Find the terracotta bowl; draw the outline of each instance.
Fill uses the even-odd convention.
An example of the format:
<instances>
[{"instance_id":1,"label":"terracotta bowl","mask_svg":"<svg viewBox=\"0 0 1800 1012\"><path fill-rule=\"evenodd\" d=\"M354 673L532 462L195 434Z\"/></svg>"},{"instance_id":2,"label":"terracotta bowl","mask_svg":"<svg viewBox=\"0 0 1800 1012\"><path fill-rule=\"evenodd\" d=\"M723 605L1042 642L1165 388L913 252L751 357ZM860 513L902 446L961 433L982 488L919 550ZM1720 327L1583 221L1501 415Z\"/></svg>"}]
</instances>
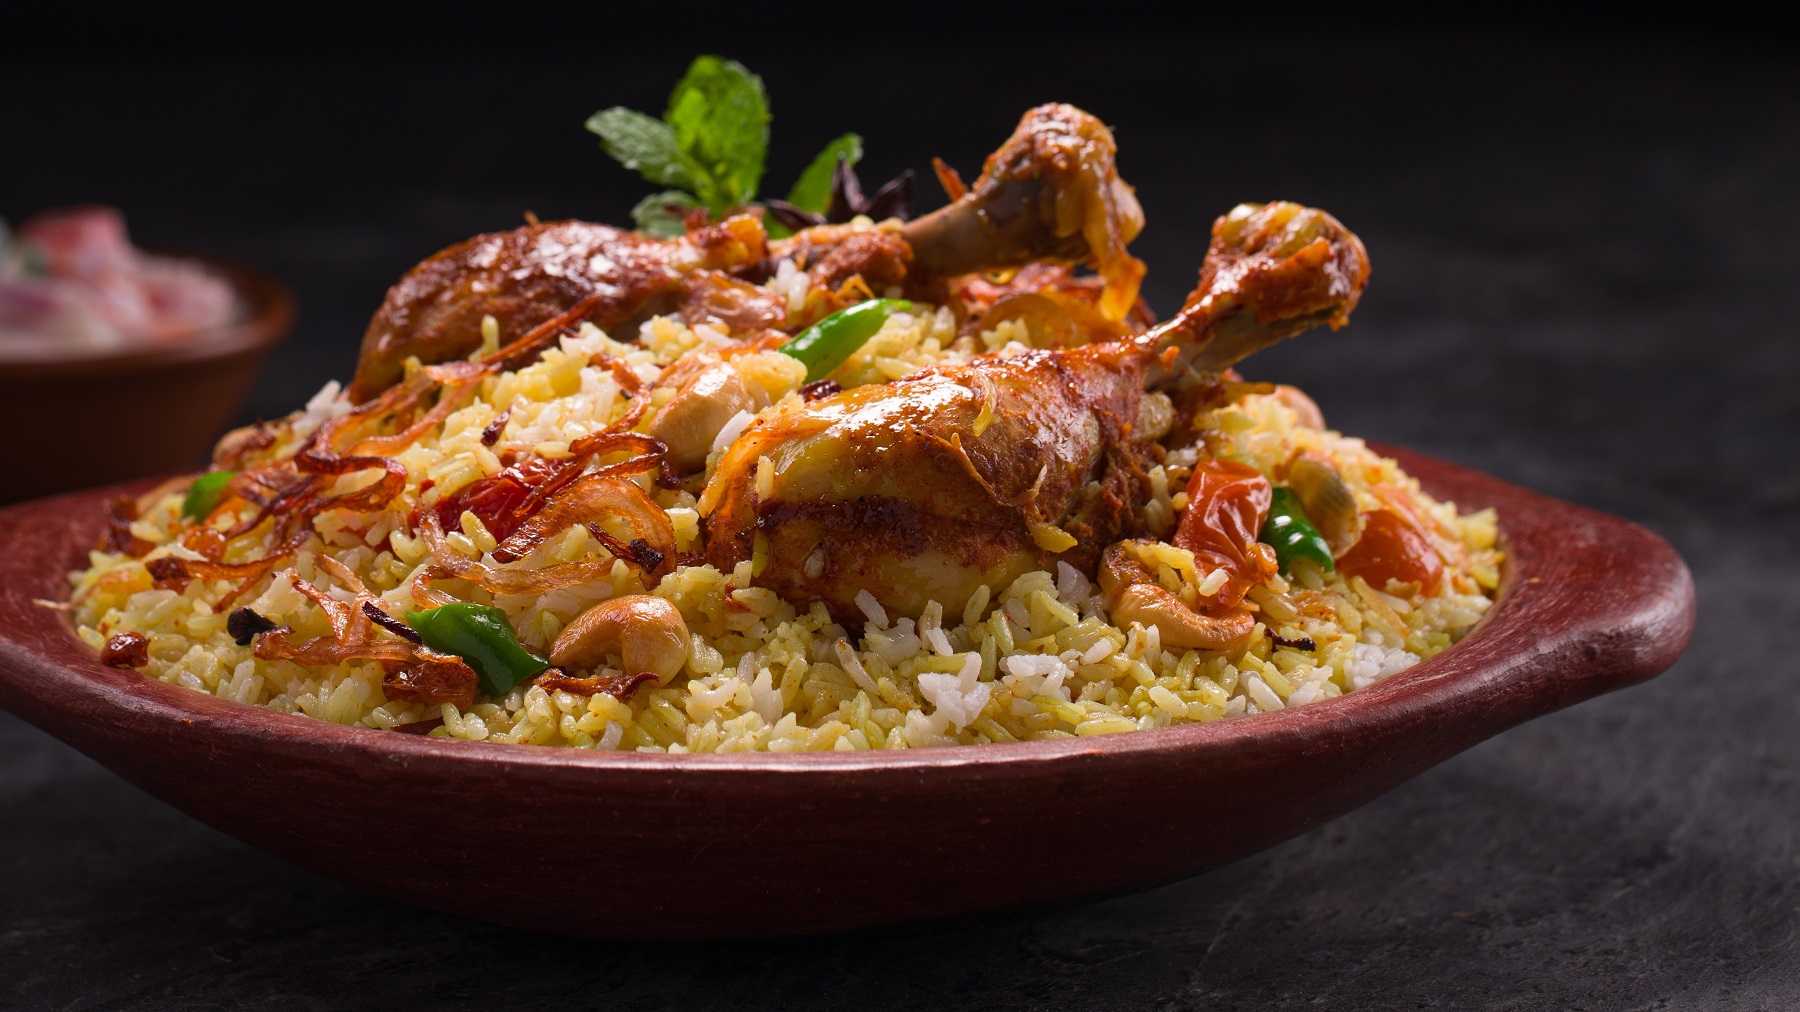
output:
<instances>
[{"instance_id":1,"label":"terracotta bowl","mask_svg":"<svg viewBox=\"0 0 1800 1012\"><path fill-rule=\"evenodd\" d=\"M1197 872L1272 845L1359 806L1473 744L1528 719L1655 675L1673 663L1690 637L1695 603L1689 571L1667 542L1643 528L1414 454L1387 449L1432 492L1466 507L1497 506L1510 563L1500 599L1481 627L1453 649L1378 685L1331 701L1223 722L1091 738L911 751L734 756L625 754L461 742L347 727L237 704L101 665L55 612L31 601L65 596L64 576L98 535L102 502L119 489L82 493L0 510L0 703L192 816L295 864L400 900L540 930L600 937L713 937L818 932L1042 904L1142 887ZM536 884L490 908L473 909L467 900L495 877ZM629 892L631 903L584 899L579 884L603 881ZM1034 854L1040 873L998 872L995 858Z\"/></svg>"},{"instance_id":2,"label":"terracotta bowl","mask_svg":"<svg viewBox=\"0 0 1800 1012\"><path fill-rule=\"evenodd\" d=\"M238 320L169 345L85 355L46 361L0 362L0 432L13 434L4 478L0 478L0 503L16 502L56 492L193 467L201 464L242 406L268 352L288 334L295 316L291 292L271 277L239 264L179 251L160 251L200 261L232 283L244 308Z\"/></svg>"}]
</instances>

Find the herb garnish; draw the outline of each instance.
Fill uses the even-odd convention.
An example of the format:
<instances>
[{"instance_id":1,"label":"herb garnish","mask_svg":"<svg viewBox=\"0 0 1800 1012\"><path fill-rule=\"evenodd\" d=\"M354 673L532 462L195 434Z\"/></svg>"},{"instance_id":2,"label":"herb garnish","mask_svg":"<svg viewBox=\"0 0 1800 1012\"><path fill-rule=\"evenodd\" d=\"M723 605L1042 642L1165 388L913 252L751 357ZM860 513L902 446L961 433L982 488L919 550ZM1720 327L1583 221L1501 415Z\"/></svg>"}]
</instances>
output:
<instances>
[{"instance_id":1,"label":"herb garnish","mask_svg":"<svg viewBox=\"0 0 1800 1012\"><path fill-rule=\"evenodd\" d=\"M586 123L608 154L647 180L670 189L643 198L631 212L642 231L664 238L681 235L688 216L703 209L710 220L753 205L766 162L771 113L762 80L738 62L715 56L696 57L672 93L662 118L617 106L595 113ZM907 217L910 201L911 171L883 188L873 200L864 200L852 168L862 157L862 137L850 132L830 141L801 174L784 201L771 200L768 230L778 238L791 229L865 213Z\"/></svg>"}]
</instances>

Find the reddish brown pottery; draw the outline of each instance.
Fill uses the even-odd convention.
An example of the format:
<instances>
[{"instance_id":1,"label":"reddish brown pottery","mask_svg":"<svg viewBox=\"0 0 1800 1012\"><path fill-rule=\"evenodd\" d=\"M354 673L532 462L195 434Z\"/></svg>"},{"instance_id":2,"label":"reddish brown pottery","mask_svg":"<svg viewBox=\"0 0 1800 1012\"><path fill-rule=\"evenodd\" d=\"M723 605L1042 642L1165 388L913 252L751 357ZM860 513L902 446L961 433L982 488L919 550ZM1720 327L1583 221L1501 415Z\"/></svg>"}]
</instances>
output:
<instances>
[{"instance_id":1,"label":"reddish brown pottery","mask_svg":"<svg viewBox=\"0 0 1800 1012\"><path fill-rule=\"evenodd\" d=\"M5 476L0 478L0 504L147 475L160 474L201 464L244 402L267 354L287 336L294 319L294 301L285 286L261 272L230 262L179 251L158 250L202 262L233 285L244 310L234 322L172 343L50 360L0 363L0 430L13 434Z\"/></svg>"},{"instance_id":2,"label":"reddish brown pottery","mask_svg":"<svg viewBox=\"0 0 1800 1012\"><path fill-rule=\"evenodd\" d=\"M1215 866L1289 838L1364 803L1462 750L1522 721L1650 677L1672 665L1690 637L1695 604L1689 571L1667 543L1646 529L1414 454L1387 449L1434 494L1467 509L1497 506L1510 561L1501 599L1481 627L1461 644L1384 683L1339 699L1224 722L1082 739L896 752L713 756L638 755L468 743L339 726L225 701L99 664L54 612L31 602L66 595L65 575L100 532L103 489L0 511L0 703L170 804L242 840L303 867L407 902L468 913L468 889L498 877L525 885L478 915L533 929L601 937L704 937L818 932L1032 905L1147 886ZM1054 874L1001 872L1031 854ZM602 898L585 899L581 884L612 879Z\"/></svg>"}]
</instances>

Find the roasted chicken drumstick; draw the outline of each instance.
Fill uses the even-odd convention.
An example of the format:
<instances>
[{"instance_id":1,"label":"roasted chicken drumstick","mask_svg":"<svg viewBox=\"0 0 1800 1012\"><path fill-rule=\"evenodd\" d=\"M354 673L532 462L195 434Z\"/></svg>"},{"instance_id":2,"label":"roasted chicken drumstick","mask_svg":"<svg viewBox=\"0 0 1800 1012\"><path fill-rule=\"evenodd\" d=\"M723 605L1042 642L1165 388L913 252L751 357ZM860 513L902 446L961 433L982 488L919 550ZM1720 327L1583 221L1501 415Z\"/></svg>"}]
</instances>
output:
<instances>
[{"instance_id":1,"label":"roasted chicken drumstick","mask_svg":"<svg viewBox=\"0 0 1800 1012\"><path fill-rule=\"evenodd\" d=\"M916 614L931 599L955 614L980 586L1000 587L1026 572L1064 560L1091 574L1106 546L1140 530L1148 446L1133 435L1145 389L1216 374L1254 351L1316 325L1342 326L1355 306L1369 273L1361 242L1325 212L1289 203L1241 206L1217 221L1198 287L1177 317L1149 332L1119 341L976 360L766 413L727 449L700 503L709 520L709 559L725 571L750 558L757 582L792 600L822 599L839 618L855 619L860 591L900 614Z\"/></svg>"}]
</instances>

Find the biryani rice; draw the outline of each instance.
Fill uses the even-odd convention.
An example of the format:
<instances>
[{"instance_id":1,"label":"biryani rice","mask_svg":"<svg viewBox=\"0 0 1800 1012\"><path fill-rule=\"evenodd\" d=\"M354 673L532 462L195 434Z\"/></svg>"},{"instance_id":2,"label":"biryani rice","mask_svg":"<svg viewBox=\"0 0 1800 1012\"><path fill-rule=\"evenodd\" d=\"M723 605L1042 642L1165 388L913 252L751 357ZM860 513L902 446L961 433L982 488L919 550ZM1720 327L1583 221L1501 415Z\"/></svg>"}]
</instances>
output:
<instances>
[{"instance_id":1,"label":"biryani rice","mask_svg":"<svg viewBox=\"0 0 1800 1012\"><path fill-rule=\"evenodd\" d=\"M619 343L588 324L528 366L489 377L442 424L396 456L410 474L405 493L379 513L327 512L316 517L310 543L243 598L223 605L235 583L195 579L181 589L158 589L146 564L163 557L199 558L181 545L180 488L149 503L130 531L155 547L141 558L96 550L72 580L76 631L97 650L113 634L136 631L149 639L145 675L220 697L339 723L386 729L441 720L431 735L477 741L665 752L847 750L1004 742L1144 730L1302 705L1373 685L1450 646L1481 619L1497 586L1500 561L1492 510L1462 515L1358 440L1307 426L1279 396L1249 393L1199 419L1206 446L1173 447L1150 473L1152 493L1144 515L1151 534L1169 537L1184 505L1187 477L1201 453L1248 462L1267 476L1303 450L1320 455L1338 470L1364 510L1403 505L1449 562L1437 592L1400 594L1301 561L1249 592L1259 623L1242 655L1165 648L1156 627L1111 625L1104 596L1089 578L1066 564L979 591L957 615L932 602L919 617L889 615L865 592L861 631L836 623L822 604L796 604L754 584L758 560L724 573L705 563L680 565L653 586L618 559L602 579L538 595L494 595L463 580L437 580L435 590L505 610L523 644L544 652L567 623L597 602L624 594L651 592L677 605L692 637L686 668L667 684L643 686L626 700L525 686L464 709L390 701L373 660L314 667L258 658L225 628L230 608L242 605L292 629L295 641L332 634L324 611L295 588L296 576L347 602L355 596L316 564L328 552L395 612L414 608L411 585L433 561L408 516L501 469L507 452L555 458L626 411L627 397L597 355L622 360L647 384L683 353L731 343L720 331L661 316L644 324L635 343ZM897 315L833 376L846 387L895 379L932 366L1025 349L1030 335L1016 321L959 341L951 312L925 307ZM511 564L492 561L496 538L467 511L446 539L461 555L507 571L611 557L579 523ZM1198 565L1190 552L1159 541L1134 548L1163 586L1189 604L1218 591L1225 574ZM783 354L761 352L732 360L778 407L805 382L805 368ZM322 424L351 410L332 383L289 423L269 455L289 453ZM693 494L654 487L641 484L668 516L682 553L701 545L703 523ZM784 264L767 285L794 303L805 299L806 275ZM231 545L226 562L258 557L270 545L248 536ZM714 444L713 460L751 418L735 418ZM336 493L370 484L377 473L337 478ZM484 354L500 344L499 327L486 327ZM506 411L493 446L481 436ZM599 675L621 673L615 656Z\"/></svg>"}]
</instances>

